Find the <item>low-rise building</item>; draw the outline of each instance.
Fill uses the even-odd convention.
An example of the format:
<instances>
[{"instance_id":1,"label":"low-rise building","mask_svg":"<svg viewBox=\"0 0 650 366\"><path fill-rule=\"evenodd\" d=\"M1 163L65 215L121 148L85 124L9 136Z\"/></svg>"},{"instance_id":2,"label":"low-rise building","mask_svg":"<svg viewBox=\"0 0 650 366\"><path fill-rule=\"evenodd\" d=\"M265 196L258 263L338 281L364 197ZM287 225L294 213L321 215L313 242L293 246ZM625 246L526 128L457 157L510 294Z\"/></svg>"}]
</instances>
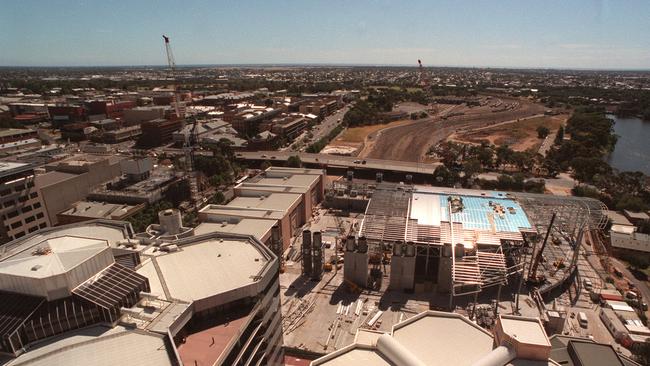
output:
<instances>
[{"instance_id":1,"label":"low-rise building","mask_svg":"<svg viewBox=\"0 0 650 366\"><path fill-rule=\"evenodd\" d=\"M7 128L5 129L0 129L0 142L1 144L30 139L34 138L34 139L38 137L37 130L25 129Z\"/></svg>"},{"instance_id":2,"label":"low-rise building","mask_svg":"<svg viewBox=\"0 0 650 366\"><path fill-rule=\"evenodd\" d=\"M625 216L633 225L637 225L644 221L650 220L650 216L645 212L637 212L628 210L624 210L623 212Z\"/></svg>"},{"instance_id":3,"label":"low-rise building","mask_svg":"<svg viewBox=\"0 0 650 366\"><path fill-rule=\"evenodd\" d=\"M0 155L11 155L19 153L37 150L41 147L41 141L35 138L29 138L29 139L10 142L0 144Z\"/></svg>"},{"instance_id":4,"label":"low-rise building","mask_svg":"<svg viewBox=\"0 0 650 366\"><path fill-rule=\"evenodd\" d=\"M289 116L287 117L275 119L271 121L271 131L276 134L290 139L294 139L298 136L308 127L309 121L306 117L298 116Z\"/></svg>"},{"instance_id":5,"label":"low-rise building","mask_svg":"<svg viewBox=\"0 0 650 366\"><path fill-rule=\"evenodd\" d=\"M641 254L646 256L650 256L650 235L637 232L635 226L619 225L612 225L610 232L611 246L614 252L621 254Z\"/></svg>"},{"instance_id":6,"label":"low-rise building","mask_svg":"<svg viewBox=\"0 0 650 366\"><path fill-rule=\"evenodd\" d=\"M62 225L91 220L98 219L125 220L145 208L144 204L133 205L123 204L115 204L104 202L80 201L73 204L71 208L57 214L57 218L58 224Z\"/></svg>"},{"instance_id":7,"label":"low-rise building","mask_svg":"<svg viewBox=\"0 0 650 366\"><path fill-rule=\"evenodd\" d=\"M133 125L137 125L143 122L158 119L162 119L166 118L171 111L171 106L148 106L146 107L138 107L130 109L123 110L123 120L125 125L129 126Z\"/></svg>"},{"instance_id":8,"label":"low-rise building","mask_svg":"<svg viewBox=\"0 0 650 366\"><path fill-rule=\"evenodd\" d=\"M247 191L256 191L286 193L297 193L302 195L302 205L304 209L304 216L306 220L310 218L316 205L324 199L325 171L318 169L290 168L273 166L268 168L259 175L243 182L235 187L235 194L244 196Z\"/></svg>"},{"instance_id":9,"label":"low-rise building","mask_svg":"<svg viewBox=\"0 0 650 366\"><path fill-rule=\"evenodd\" d=\"M302 198L301 194L283 193L274 193L259 191L246 191L244 196L240 196L236 197L226 205L207 205L199 211L199 220L202 222L220 222L222 216L234 216L245 218L271 220L279 226L282 245L282 251L286 250L289 246L291 238L298 233L298 229L305 223L305 219Z\"/></svg>"},{"instance_id":10,"label":"low-rise building","mask_svg":"<svg viewBox=\"0 0 650 366\"><path fill-rule=\"evenodd\" d=\"M183 121L181 120L156 119L144 122L141 125L142 134L138 140L138 146L145 148L156 147L172 141L174 132L178 131L182 127Z\"/></svg>"},{"instance_id":11,"label":"low-rise building","mask_svg":"<svg viewBox=\"0 0 650 366\"><path fill-rule=\"evenodd\" d=\"M56 225L58 221L57 214L68 209L76 202L86 199L92 189L121 175L120 161L124 158L114 155L76 155L67 159L45 165L46 173L37 175L35 179L36 187L41 195L48 218L52 225Z\"/></svg>"}]
</instances>

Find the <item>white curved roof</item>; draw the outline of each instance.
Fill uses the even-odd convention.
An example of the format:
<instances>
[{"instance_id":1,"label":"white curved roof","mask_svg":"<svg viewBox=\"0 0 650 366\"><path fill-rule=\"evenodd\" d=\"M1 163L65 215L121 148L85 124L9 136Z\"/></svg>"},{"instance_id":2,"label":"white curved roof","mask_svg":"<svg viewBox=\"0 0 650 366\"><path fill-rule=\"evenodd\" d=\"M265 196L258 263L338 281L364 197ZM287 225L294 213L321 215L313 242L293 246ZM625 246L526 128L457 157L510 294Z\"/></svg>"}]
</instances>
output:
<instances>
[{"instance_id":1,"label":"white curved roof","mask_svg":"<svg viewBox=\"0 0 650 366\"><path fill-rule=\"evenodd\" d=\"M90 238L85 238L66 235L45 240L18 253L7 258L0 262L0 274L5 274L17 276L36 278L44 278L64 273L91 258L108 247L108 242L105 240Z\"/></svg>"}]
</instances>

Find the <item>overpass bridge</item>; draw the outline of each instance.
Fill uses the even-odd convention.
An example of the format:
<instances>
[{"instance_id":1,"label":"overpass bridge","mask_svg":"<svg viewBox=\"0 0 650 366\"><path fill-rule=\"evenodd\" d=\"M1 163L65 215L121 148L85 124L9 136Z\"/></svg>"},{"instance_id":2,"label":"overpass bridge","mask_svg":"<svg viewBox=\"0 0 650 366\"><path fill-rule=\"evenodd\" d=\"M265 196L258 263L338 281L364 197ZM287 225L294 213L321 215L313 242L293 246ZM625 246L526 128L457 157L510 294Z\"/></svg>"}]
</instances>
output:
<instances>
[{"instance_id":1,"label":"overpass bridge","mask_svg":"<svg viewBox=\"0 0 650 366\"><path fill-rule=\"evenodd\" d=\"M258 162L267 161L271 163L275 161L281 162L285 162L292 156L298 156L304 165L325 168L329 170L344 169L362 173L365 172L379 172L391 174L403 175L410 174L415 177L428 178L432 177L434 169L441 163L424 163L374 159L344 156L298 152L266 151L257 151L253 152L238 152L235 157L239 160Z\"/></svg>"}]
</instances>

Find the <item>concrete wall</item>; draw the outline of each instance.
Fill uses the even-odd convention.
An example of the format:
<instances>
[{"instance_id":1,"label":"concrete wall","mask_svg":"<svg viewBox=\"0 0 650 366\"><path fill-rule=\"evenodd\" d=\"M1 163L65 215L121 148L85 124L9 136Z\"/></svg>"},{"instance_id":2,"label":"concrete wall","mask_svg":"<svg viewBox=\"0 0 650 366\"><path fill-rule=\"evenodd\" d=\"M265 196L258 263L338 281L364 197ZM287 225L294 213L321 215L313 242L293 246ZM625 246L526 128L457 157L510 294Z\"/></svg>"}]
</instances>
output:
<instances>
[{"instance_id":1,"label":"concrete wall","mask_svg":"<svg viewBox=\"0 0 650 366\"><path fill-rule=\"evenodd\" d=\"M451 256L442 256L439 263L438 278L438 292L445 293L449 293L452 289L453 284L452 271L453 262ZM453 254L453 253L449 248L449 252Z\"/></svg>"},{"instance_id":2,"label":"concrete wall","mask_svg":"<svg viewBox=\"0 0 650 366\"><path fill-rule=\"evenodd\" d=\"M394 290L412 290L415 284L414 280L415 278L415 256L408 257L398 256L392 256L391 261L391 268L389 289Z\"/></svg>"},{"instance_id":3,"label":"concrete wall","mask_svg":"<svg viewBox=\"0 0 650 366\"><path fill-rule=\"evenodd\" d=\"M347 250L345 253L344 268L344 278L349 281L361 287L366 287L368 278L368 253L348 252Z\"/></svg>"}]
</instances>

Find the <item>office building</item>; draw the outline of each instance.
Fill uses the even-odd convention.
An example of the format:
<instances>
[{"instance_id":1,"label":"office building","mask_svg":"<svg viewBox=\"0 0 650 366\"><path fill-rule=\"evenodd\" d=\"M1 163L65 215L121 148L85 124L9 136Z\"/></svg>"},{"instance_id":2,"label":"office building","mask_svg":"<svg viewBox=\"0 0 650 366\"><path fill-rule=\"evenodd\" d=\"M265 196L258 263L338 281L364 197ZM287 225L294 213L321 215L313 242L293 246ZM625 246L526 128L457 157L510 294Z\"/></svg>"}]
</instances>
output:
<instances>
[{"instance_id":1,"label":"office building","mask_svg":"<svg viewBox=\"0 0 650 366\"><path fill-rule=\"evenodd\" d=\"M23 163L4 162L0 164L0 218L2 218L2 224L0 227L0 243L4 244L9 241L19 238L43 228L49 226L49 222L45 212L45 208L39 192L34 183L34 171L33 166Z\"/></svg>"}]
</instances>

